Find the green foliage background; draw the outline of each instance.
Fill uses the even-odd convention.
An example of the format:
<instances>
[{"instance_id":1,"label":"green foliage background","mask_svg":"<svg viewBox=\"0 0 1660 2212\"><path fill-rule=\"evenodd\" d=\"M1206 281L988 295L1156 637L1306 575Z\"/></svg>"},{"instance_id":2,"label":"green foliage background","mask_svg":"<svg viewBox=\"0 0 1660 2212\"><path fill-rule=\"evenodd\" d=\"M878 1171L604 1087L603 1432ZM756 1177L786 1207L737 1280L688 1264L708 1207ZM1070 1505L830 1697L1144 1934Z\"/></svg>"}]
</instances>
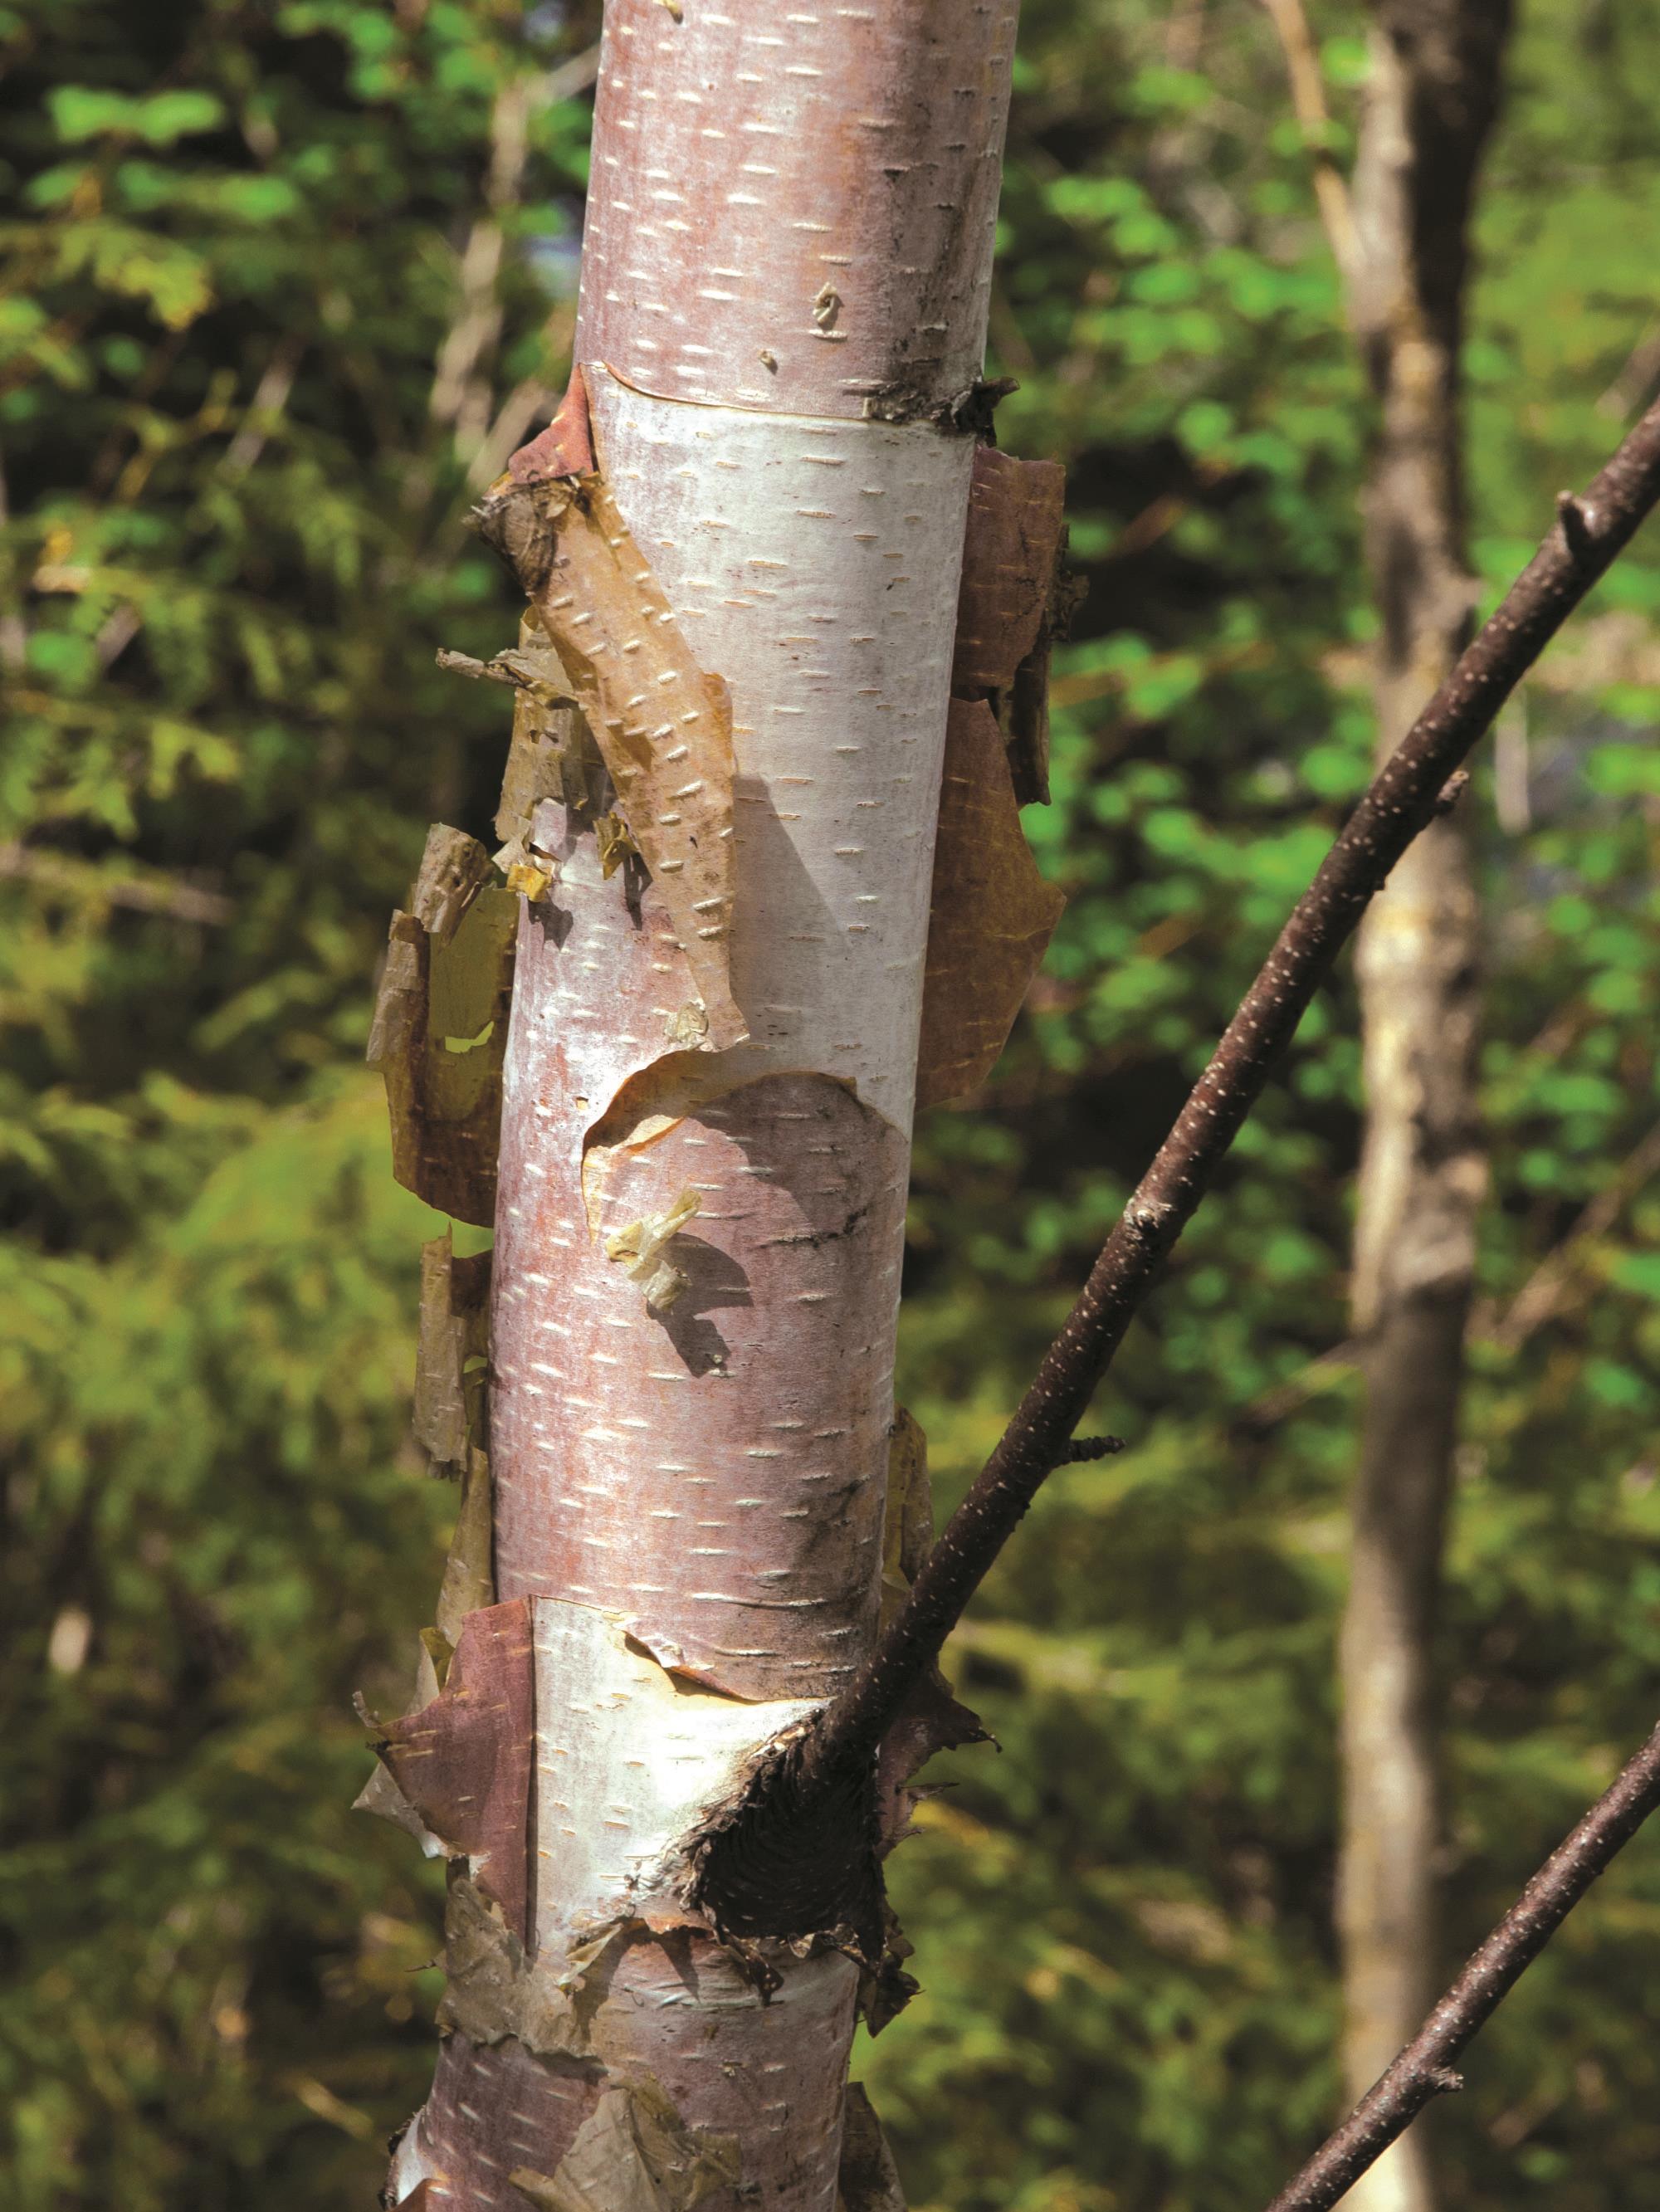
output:
<instances>
[{"instance_id":1,"label":"green foliage background","mask_svg":"<svg viewBox=\"0 0 1660 2212\"><path fill-rule=\"evenodd\" d=\"M0 7L0 2191L20 2212L344 2212L373 2200L381 2137L418 2102L429 2064L436 1889L403 1838L348 1810L366 1766L349 1698L394 1699L426 1617L452 1499L424 1481L406 1440L417 1246L440 1224L392 1185L377 1087L361 1066L374 970L429 821L485 829L505 740L498 696L439 675L438 644L488 653L511 634L509 595L460 524L475 487L562 377L587 111L580 97L534 104L515 177L502 145L518 88L582 50L597 8L505 0L25 0ZM1286 905L1365 777L1368 617L1355 563L1366 410L1266 19L1251 0L1026 0L993 342L1005 443L1059 455L1092 594L1060 669L1056 805L1026 817L1073 904L1026 1018L985 1097L925 1128L917 1164L904 1392L932 1440L947 1499L991 1441L1096 1242L1152 1148ZM957 1672L1001 1737L956 1774L893 1868L926 1992L862 2059L919 2206L955 2212L1237 2212L1268 2195L1330 2112L1334 2094L1332 1638L1343 1575L1353 1378L1341 1352L1358 1060L1350 987L1326 992L1099 1410L1134 1449L1055 1479L955 1647ZM1660 1560L1653 1377L1660 1363L1660 1194L1631 1194L1592 1236L1574 1226L1655 1121L1660 543L1651 532L1529 689L1501 826L1481 768L1477 817L1490 912L1492 1190L1445 1631L1451 1938L1473 1938L1654 1717ZM1482 578L1495 591L1548 514L1660 380L1660 19L1635 0L1524 0L1507 118L1489 161L1469 351L1474 507ZM1660 2157L1660 1841L1640 1840L1505 2011L1440 2126L1449 2201L1467 2211L1623 2212L1649 2203ZM1366 63L1351 0L1314 0L1341 152ZM1504 1318L1548 1254L1561 1251L1563 1291L1519 1346Z\"/></svg>"}]
</instances>

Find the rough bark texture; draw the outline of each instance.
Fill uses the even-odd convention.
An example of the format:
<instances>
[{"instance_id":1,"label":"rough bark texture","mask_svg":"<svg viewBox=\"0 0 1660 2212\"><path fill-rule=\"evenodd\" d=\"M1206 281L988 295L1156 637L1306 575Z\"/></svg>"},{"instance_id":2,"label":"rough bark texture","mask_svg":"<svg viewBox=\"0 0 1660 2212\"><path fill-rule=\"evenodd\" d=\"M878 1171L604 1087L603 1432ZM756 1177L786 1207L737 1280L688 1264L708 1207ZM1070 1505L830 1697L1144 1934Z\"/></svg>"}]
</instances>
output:
<instances>
[{"instance_id":1,"label":"rough bark texture","mask_svg":"<svg viewBox=\"0 0 1660 2212\"><path fill-rule=\"evenodd\" d=\"M1427 2008L1436 1968L1435 1860L1439 1838L1432 1647L1485 1164L1475 1103L1480 929L1466 825L1454 814L1432 823L1408 851L1362 926L1358 952L1367 1109L1356 1235L1353 1297L1366 1389L1355 1495L1351 1585L1341 1639L1344 1782L1340 1912L1346 1996L1346 2068L1354 2094L1375 2081ZM1365 553L1382 625L1376 689L1379 755L1391 751L1467 641L1474 593L1464 548L1459 354L1468 264L1468 226L1476 164L1496 108L1508 0L1379 0L1374 9L1373 68L1355 174L1352 317L1383 415L1365 499ZM1408 2136L1358 2183L1353 2202L1365 2212L1427 2212L1432 2200L1422 2136Z\"/></svg>"},{"instance_id":2,"label":"rough bark texture","mask_svg":"<svg viewBox=\"0 0 1660 2212\"><path fill-rule=\"evenodd\" d=\"M784 13L760 0L607 0L575 379L564 408L485 497L479 522L527 592L520 647L467 671L520 687L496 860L521 899L500 1098L487 1413L477 1381L476 1270L435 1246L429 1262L420 1432L493 1510L492 1555L465 1626L429 1632L415 1711L377 1731L385 1772L366 1797L450 1862L444 2038L432 2095L397 2145L386 2201L460 2212L663 2212L898 2207L876 2118L845 2081L856 2011L878 2026L905 1994L878 1858L903 1831L915 1765L975 1724L932 1680L864 1773L783 1846L735 1830L749 1790L869 1656L883 1603L913 1572L927 1539L920 1437L892 1406L892 1365L913 1104L972 1088L999 1050L1059 910L1019 838L1018 804L1042 787L1042 672L1061 544L1059 471L979 455L981 354L1015 13L1008 0L925 0ZM435 931L461 932L487 872L461 840L466 880L440 915L404 919L375 1040L414 1174L465 1107L469 1142L496 1103L429 1097L448 1030L423 1001ZM736 1876L710 1903L703 1871L720 1839Z\"/></svg>"}]
</instances>

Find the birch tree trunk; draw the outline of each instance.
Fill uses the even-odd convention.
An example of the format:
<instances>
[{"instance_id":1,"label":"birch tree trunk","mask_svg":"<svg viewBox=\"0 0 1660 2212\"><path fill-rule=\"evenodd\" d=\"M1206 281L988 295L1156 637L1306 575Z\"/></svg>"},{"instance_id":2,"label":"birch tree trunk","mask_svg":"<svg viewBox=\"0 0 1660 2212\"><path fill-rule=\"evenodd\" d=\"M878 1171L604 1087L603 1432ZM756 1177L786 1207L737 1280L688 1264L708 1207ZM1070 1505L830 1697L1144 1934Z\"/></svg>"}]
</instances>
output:
<instances>
[{"instance_id":1,"label":"birch tree trunk","mask_svg":"<svg viewBox=\"0 0 1660 2212\"><path fill-rule=\"evenodd\" d=\"M1348 2086L1357 2098L1377 2079L1429 2008L1436 1969L1435 1859L1440 1840L1432 1644L1485 1164L1475 1108L1479 921L1467 829L1455 813L1434 823L1411 846L1361 927L1358 956L1367 1108L1354 1255L1353 1306L1366 1389L1354 1502L1351 1583L1341 1638L1343 1826L1340 1899ZM1466 557L1459 358L1468 262L1468 228L1477 163L1497 106L1509 0L1375 0L1372 69L1354 178L1353 321L1382 413L1365 501L1365 554L1381 625L1376 690L1379 757L1391 752L1468 638L1475 588ZM1359 2212L1428 2212L1433 2200L1421 2132L1389 2150L1353 2189Z\"/></svg>"},{"instance_id":2,"label":"birch tree trunk","mask_svg":"<svg viewBox=\"0 0 1660 2212\"><path fill-rule=\"evenodd\" d=\"M874 2118L846 2080L856 2014L878 2027L906 1993L876 1862L903 1827L907 1771L972 1724L937 1686L905 1717L879 1764L783 1849L752 1848L731 1818L756 1771L850 1678L927 1536L921 1438L891 1403L894 1339L913 1107L972 1088L994 1059L1057 912L1019 837L1017 800L1042 794L1041 669L1060 540L1060 471L990 451L982 360L1015 0L906 0L782 11L768 0L607 0L573 387L555 424L516 456L480 514L529 600L519 647L484 670L519 690L496 890L481 847L435 830L409 915L397 919L371 1054L386 1071L403 1178L465 1219L496 1219L487 1345L483 1264L429 1249L417 1425L436 1462L462 1475L461 1521L414 1709L376 1731L384 1768L365 1796L450 1860L444 2035L432 2094L395 2148L388 2204L621 2212L898 2203ZM509 891L520 906L508 1006ZM720 1896L702 1871L725 1837Z\"/></svg>"}]
</instances>

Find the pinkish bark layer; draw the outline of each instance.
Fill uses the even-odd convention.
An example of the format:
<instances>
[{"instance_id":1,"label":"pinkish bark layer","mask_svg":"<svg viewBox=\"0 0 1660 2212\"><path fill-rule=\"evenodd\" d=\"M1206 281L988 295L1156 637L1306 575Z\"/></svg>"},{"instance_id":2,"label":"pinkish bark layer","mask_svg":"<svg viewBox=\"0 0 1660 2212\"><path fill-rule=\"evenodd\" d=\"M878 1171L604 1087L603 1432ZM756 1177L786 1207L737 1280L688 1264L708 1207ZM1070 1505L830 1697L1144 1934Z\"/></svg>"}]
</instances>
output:
<instances>
[{"instance_id":1,"label":"pinkish bark layer","mask_svg":"<svg viewBox=\"0 0 1660 2212\"><path fill-rule=\"evenodd\" d=\"M660 397L823 416L857 416L885 405L920 413L970 387L981 373L1010 74L1018 12L1016 0L879 0L788 9L745 0L703 0L672 11L660 0L608 0L596 112L592 191L585 233L577 355Z\"/></svg>"},{"instance_id":2,"label":"pinkish bark layer","mask_svg":"<svg viewBox=\"0 0 1660 2212\"><path fill-rule=\"evenodd\" d=\"M907 1159L903 1139L829 1078L810 1073L762 1077L695 1109L640 1149L611 1152L587 1177L598 1218L592 1224L582 1186L583 1139L638 1051L661 1045L676 1006L677 954L650 886L631 914L618 881L602 882L590 838L572 841L560 884L524 919L496 1257L492 1417L498 1589L503 1595L559 1597L625 1613L643 1642L672 1665L746 1698L831 1695L866 1648L874 1614ZM624 1268L605 1256L605 1233L667 1208L686 1190L701 1206L670 1251L688 1286L667 1311L654 1315ZM674 1110L684 1100L666 1079L642 1104ZM691 1077L717 1079L716 1055L683 1054Z\"/></svg>"}]
</instances>

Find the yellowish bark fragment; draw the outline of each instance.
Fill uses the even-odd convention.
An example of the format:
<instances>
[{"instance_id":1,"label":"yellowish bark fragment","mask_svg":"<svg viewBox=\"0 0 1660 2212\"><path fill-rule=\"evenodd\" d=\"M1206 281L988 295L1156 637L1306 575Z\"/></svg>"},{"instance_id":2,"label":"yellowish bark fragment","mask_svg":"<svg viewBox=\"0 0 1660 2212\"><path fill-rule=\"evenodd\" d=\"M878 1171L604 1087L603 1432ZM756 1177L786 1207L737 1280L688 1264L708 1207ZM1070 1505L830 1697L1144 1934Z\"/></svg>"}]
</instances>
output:
<instances>
[{"instance_id":1,"label":"yellowish bark fragment","mask_svg":"<svg viewBox=\"0 0 1660 2212\"><path fill-rule=\"evenodd\" d=\"M551 2178L522 2167L510 2173L510 2183L546 2212L688 2212L711 2196L741 2181L742 2154L737 2137L687 2127L661 2084L648 2076L606 2088Z\"/></svg>"},{"instance_id":2,"label":"yellowish bark fragment","mask_svg":"<svg viewBox=\"0 0 1660 2212\"><path fill-rule=\"evenodd\" d=\"M585 1989L587 1977L625 1923L600 1931L591 1939L555 1953L545 1948L532 1960L498 1902L477 1882L465 1875L452 1879L446 1899L445 1990L436 2015L441 2027L488 2045L512 2037L541 2057L591 2056L589 2027L600 1995Z\"/></svg>"},{"instance_id":3,"label":"yellowish bark fragment","mask_svg":"<svg viewBox=\"0 0 1660 2212\"><path fill-rule=\"evenodd\" d=\"M481 844L457 830L439 824L431 830L407 912L395 914L367 1055L386 1085L396 1179L436 1209L480 1227L493 1221L502 1090L517 907L512 896L490 885L491 860Z\"/></svg>"},{"instance_id":4,"label":"yellowish bark fragment","mask_svg":"<svg viewBox=\"0 0 1660 2212\"><path fill-rule=\"evenodd\" d=\"M963 1097L983 1082L999 1057L1065 904L1064 895L1040 876L1024 835L1001 732L986 702L952 700L948 725L924 985L917 1092L918 1109Z\"/></svg>"},{"instance_id":5,"label":"yellowish bark fragment","mask_svg":"<svg viewBox=\"0 0 1660 2212\"><path fill-rule=\"evenodd\" d=\"M666 1256L667 1246L702 1207L698 1194L687 1188L663 1212L631 1223L607 1236L604 1247L608 1259L624 1265L630 1279L641 1285L648 1310L656 1314L670 1310L688 1285L688 1277Z\"/></svg>"}]
</instances>

